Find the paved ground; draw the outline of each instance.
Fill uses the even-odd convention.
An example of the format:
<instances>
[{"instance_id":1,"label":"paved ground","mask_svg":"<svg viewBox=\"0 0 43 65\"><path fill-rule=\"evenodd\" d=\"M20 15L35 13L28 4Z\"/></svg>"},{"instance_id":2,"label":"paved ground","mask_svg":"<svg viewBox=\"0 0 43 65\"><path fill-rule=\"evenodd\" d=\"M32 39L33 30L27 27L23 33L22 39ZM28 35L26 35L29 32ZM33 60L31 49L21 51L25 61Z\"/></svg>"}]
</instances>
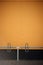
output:
<instances>
[{"instance_id":1,"label":"paved ground","mask_svg":"<svg viewBox=\"0 0 43 65\"><path fill-rule=\"evenodd\" d=\"M43 60L31 60L25 61L21 61L9 60L0 60L0 65L43 65Z\"/></svg>"}]
</instances>

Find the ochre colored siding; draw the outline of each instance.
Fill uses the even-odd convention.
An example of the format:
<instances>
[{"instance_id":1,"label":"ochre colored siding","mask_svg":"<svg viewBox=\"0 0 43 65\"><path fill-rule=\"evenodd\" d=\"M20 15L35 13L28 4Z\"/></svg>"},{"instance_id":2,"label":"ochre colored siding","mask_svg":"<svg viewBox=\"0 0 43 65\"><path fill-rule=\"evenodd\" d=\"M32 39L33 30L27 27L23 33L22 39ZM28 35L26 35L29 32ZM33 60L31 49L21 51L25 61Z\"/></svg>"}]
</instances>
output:
<instances>
[{"instance_id":1,"label":"ochre colored siding","mask_svg":"<svg viewBox=\"0 0 43 65\"><path fill-rule=\"evenodd\" d=\"M43 2L0 2L0 46L6 46L8 42L10 42L12 46L24 46L26 42L30 45L28 46L43 46Z\"/></svg>"}]
</instances>

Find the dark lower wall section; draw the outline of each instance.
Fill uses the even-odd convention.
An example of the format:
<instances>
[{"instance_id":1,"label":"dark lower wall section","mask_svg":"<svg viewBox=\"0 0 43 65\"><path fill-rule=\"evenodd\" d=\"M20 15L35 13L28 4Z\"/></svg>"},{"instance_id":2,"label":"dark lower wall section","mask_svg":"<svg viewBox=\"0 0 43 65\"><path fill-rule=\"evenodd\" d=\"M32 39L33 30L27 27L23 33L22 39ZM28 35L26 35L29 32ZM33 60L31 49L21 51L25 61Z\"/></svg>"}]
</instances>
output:
<instances>
[{"instance_id":1,"label":"dark lower wall section","mask_svg":"<svg viewBox=\"0 0 43 65\"><path fill-rule=\"evenodd\" d=\"M20 50L19 53L19 59L22 60L43 60L43 50Z\"/></svg>"},{"instance_id":2,"label":"dark lower wall section","mask_svg":"<svg viewBox=\"0 0 43 65\"><path fill-rule=\"evenodd\" d=\"M19 53L19 60L43 60L43 50L22 50L24 49L21 50L20 48ZM2 59L7 60L17 60L17 49L7 50L9 49L4 49L0 50L0 60L4 60Z\"/></svg>"},{"instance_id":3,"label":"dark lower wall section","mask_svg":"<svg viewBox=\"0 0 43 65\"><path fill-rule=\"evenodd\" d=\"M0 50L0 60L4 60L2 59L7 60L14 60L15 59L16 61L17 57L17 50L16 49L14 50L10 50L6 49L8 50L2 49L4 50Z\"/></svg>"}]
</instances>

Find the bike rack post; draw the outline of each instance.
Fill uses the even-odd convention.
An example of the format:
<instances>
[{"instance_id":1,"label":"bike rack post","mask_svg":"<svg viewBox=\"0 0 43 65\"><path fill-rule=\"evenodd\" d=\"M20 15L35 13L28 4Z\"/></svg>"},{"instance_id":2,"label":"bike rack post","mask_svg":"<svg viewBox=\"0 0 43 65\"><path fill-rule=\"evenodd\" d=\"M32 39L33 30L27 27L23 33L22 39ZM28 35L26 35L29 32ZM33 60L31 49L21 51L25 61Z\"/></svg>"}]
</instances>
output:
<instances>
[{"instance_id":1,"label":"bike rack post","mask_svg":"<svg viewBox=\"0 0 43 65\"><path fill-rule=\"evenodd\" d=\"M19 47L17 47L17 61L19 61Z\"/></svg>"}]
</instances>

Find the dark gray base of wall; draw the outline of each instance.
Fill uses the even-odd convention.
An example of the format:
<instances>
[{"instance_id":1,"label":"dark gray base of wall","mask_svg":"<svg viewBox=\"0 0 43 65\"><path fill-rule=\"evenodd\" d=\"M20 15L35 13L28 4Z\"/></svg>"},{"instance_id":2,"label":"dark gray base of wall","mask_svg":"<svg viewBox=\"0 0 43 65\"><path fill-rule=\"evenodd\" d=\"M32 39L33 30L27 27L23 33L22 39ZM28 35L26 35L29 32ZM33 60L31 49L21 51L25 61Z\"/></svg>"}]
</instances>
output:
<instances>
[{"instance_id":1,"label":"dark gray base of wall","mask_svg":"<svg viewBox=\"0 0 43 65\"><path fill-rule=\"evenodd\" d=\"M20 50L19 53L19 59L22 60L43 60L43 50Z\"/></svg>"},{"instance_id":2,"label":"dark gray base of wall","mask_svg":"<svg viewBox=\"0 0 43 65\"><path fill-rule=\"evenodd\" d=\"M16 49L14 50L10 50L6 49L8 50L2 49L4 50L0 50L0 60L17 60L17 50Z\"/></svg>"},{"instance_id":3,"label":"dark gray base of wall","mask_svg":"<svg viewBox=\"0 0 43 65\"><path fill-rule=\"evenodd\" d=\"M19 60L43 60L43 50L19 50ZM13 50L15 49L10 50L6 49L8 50L2 49L4 50L0 50L0 60L17 60L17 49Z\"/></svg>"}]
</instances>

